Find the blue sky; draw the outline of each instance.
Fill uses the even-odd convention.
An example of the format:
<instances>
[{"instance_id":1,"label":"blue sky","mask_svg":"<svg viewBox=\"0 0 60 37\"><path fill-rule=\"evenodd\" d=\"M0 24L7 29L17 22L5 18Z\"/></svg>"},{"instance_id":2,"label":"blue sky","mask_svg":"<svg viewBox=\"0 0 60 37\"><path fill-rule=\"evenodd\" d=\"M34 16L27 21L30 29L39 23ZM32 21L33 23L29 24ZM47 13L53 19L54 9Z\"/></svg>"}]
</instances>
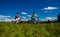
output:
<instances>
[{"instance_id":1,"label":"blue sky","mask_svg":"<svg viewBox=\"0 0 60 37\"><path fill-rule=\"evenodd\" d=\"M22 16L22 19L29 19L31 16L33 12L37 12L36 13L40 20L44 20L48 19L52 20L56 19L57 16L60 11L60 0L0 0L0 19L1 21L1 16L8 16L9 18L9 15L11 19L12 18L15 16L16 12L19 12L19 15Z\"/></svg>"}]
</instances>

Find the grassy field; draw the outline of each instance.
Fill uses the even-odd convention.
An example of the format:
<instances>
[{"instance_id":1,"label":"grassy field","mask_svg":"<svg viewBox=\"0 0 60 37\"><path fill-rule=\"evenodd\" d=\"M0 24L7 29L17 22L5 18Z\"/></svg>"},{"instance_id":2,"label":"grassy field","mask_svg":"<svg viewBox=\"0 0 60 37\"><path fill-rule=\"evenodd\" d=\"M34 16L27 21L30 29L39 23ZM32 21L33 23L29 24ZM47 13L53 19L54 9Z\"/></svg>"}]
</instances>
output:
<instances>
[{"instance_id":1,"label":"grassy field","mask_svg":"<svg viewBox=\"0 0 60 37\"><path fill-rule=\"evenodd\" d=\"M0 37L60 37L60 24L54 23L50 23L44 24L46 23L42 24L34 24L24 23L18 24L10 23L0 22Z\"/></svg>"}]
</instances>

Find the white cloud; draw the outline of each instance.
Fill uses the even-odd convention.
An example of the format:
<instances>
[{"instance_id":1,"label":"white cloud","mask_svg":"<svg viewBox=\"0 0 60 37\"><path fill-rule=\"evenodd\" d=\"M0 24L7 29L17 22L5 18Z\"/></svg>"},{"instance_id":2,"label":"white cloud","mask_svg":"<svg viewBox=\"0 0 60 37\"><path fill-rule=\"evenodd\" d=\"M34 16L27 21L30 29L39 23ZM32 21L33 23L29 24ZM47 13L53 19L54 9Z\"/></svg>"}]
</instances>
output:
<instances>
[{"instance_id":1,"label":"white cloud","mask_svg":"<svg viewBox=\"0 0 60 37\"><path fill-rule=\"evenodd\" d=\"M0 15L0 18L10 18L10 16L8 16Z\"/></svg>"},{"instance_id":2,"label":"white cloud","mask_svg":"<svg viewBox=\"0 0 60 37\"><path fill-rule=\"evenodd\" d=\"M7 18L8 19L4 19L4 21L9 22L13 21L12 20Z\"/></svg>"},{"instance_id":3,"label":"white cloud","mask_svg":"<svg viewBox=\"0 0 60 37\"><path fill-rule=\"evenodd\" d=\"M26 15L28 13L25 12L20 13Z\"/></svg>"},{"instance_id":4,"label":"white cloud","mask_svg":"<svg viewBox=\"0 0 60 37\"><path fill-rule=\"evenodd\" d=\"M22 19L22 21L28 21L28 19Z\"/></svg>"},{"instance_id":5,"label":"white cloud","mask_svg":"<svg viewBox=\"0 0 60 37\"><path fill-rule=\"evenodd\" d=\"M47 17L43 19L40 20L42 21L46 21L51 20L49 21L57 20L57 17Z\"/></svg>"},{"instance_id":6,"label":"white cloud","mask_svg":"<svg viewBox=\"0 0 60 37\"><path fill-rule=\"evenodd\" d=\"M41 10L54 10L59 8L56 7L47 7L43 9Z\"/></svg>"},{"instance_id":7,"label":"white cloud","mask_svg":"<svg viewBox=\"0 0 60 37\"><path fill-rule=\"evenodd\" d=\"M10 18L12 19L10 19L8 18L3 20L6 22L16 21L15 20L15 19Z\"/></svg>"},{"instance_id":8,"label":"white cloud","mask_svg":"<svg viewBox=\"0 0 60 37\"><path fill-rule=\"evenodd\" d=\"M55 17L46 17L46 20L50 20L50 21L58 19Z\"/></svg>"},{"instance_id":9,"label":"white cloud","mask_svg":"<svg viewBox=\"0 0 60 37\"><path fill-rule=\"evenodd\" d=\"M31 18L28 18L28 20L31 20Z\"/></svg>"},{"instance_id":10,"label":"white cloud","mask_svg":"<svg viewBox=\"0 0 60 37\"><path fill-rule=\"evenodd\" d=\"M4 21L5 20L0 20L0 21Z\"/></svg>"},{"instance_id":11,"label":"white cloud","mask_svg":"<svg viewBox=\"0 0 60 37\"><path fill-rule=\"evenodd\" d=\"M23 21L27 21L31 19L24 16L23 15L21 20Z\"/></svg>"},{"instance_id":12,"label":"white cloud","mask_svg":"<svg viewBox=\"0 0 60 37\"><path fill-rule=\"evenodd\" d=\"M26 15L29 17L31 17L31 15Z\"/></svg>"},{"instance_id":13,"label":"white cloud","mask_svg":"<svg viewBox=\"0 0 60 37\"><path fill-rule=\"evenodd\" d=\"M21 17L24 19L26 19L26 17L24 16Z\"/></svg>"},{"instance_id":14,"label":"white cloud","mask_svg":"<svg viewBox=\"0 0 60 37\"><path fill-rule=\"evenodd\" d=\"M1 21L4 22L8 22L15 21L15 19L10 17L11 16L8 16L0 15L0 23ZM23 16L21 18L22 21L28 21L27 17Z\"/></svg>"},{"instance_id":15,"label":"white cloud","mask_svg":"<svg viewBox=\"0 0 60 37\"><path fill-rule=\"evenodd\" d=\"M6 22L10 22L14 20L9 16L0 15L0 21Z\"/></svg>"},{"instance_id":16,"label":"white cloud","mask_svg":"<svg viewBox=\"0 0 60 37\"><path fill-rule=\"evenodd\" d=\"M52 17L47 17L46 20L52 20Z\"/></svg>"},{"instance_id":17,"label":"white cloud","mask_svg":"<svg viewBox=\"0 0 60 37\"><path fill-rule=\"evenodd\" d=\"M45 19L41 19L40 21L47 21Z\"/></svg>"}]
</instances>

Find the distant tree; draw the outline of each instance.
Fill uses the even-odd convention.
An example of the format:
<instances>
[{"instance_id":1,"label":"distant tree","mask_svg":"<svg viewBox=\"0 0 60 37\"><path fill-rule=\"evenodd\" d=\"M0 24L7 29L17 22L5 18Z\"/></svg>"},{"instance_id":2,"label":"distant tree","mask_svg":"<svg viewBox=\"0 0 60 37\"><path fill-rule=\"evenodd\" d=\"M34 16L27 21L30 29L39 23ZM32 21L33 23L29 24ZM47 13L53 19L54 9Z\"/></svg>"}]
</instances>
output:
<instances>
[{"instance_id":1,"label":"distant tree","mask_svg":"<svg viewBox=\"0 0 60 37\"><path fill-rule=\"evenodd\" d=\"M50 23L50 20L48 20L47 23Z\"/></svg>"},{"instance_id":2,"label":"distant tree","mask_svg":"<svg viewBox=\"0 0 60 37\"><path fill-rule=\"evenodd\" d=\"M58 22L60 22L60 12L57 17L58 18Z\"/></svg>"}]
</instances>

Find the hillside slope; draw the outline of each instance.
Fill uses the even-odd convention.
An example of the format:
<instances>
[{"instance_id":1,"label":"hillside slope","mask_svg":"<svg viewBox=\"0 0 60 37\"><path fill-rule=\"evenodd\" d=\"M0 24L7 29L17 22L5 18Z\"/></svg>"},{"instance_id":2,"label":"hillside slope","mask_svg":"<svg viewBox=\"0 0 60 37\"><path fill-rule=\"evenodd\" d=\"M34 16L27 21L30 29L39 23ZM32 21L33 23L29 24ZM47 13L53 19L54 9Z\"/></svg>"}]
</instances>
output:
<instances>
[{"instance_id":1,"label":"hillside slope","mask_svg":"<svg viewBox=\"0 0 60 37\"><path fill-rule=\"evenodd\" d=\"M27 23L29 24L25 23L17 24L10 23L0 22L0 37L60 37L60 24L56 24L52 23L48 24L33 24L35 25L31 24Z\"/></svg>"}]
</instances>

